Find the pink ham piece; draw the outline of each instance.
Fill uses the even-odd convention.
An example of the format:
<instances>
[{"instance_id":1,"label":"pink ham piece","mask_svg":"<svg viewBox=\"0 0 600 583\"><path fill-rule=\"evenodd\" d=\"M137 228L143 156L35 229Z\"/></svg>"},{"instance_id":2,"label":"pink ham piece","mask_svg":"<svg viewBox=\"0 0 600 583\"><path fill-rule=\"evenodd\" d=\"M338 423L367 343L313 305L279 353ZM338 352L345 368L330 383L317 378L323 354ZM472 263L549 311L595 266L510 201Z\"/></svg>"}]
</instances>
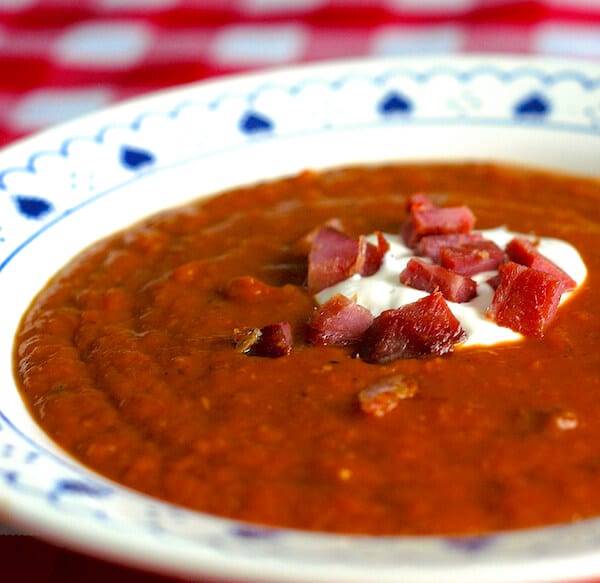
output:
<instances>
[{"instance_id":1,"label":"pink ham piece","mask_svg":"<svg viewBox=\"0 0 600 583\"><path fill-rule=\"evenodd\" d=\"M358 240L332 228L324 227L315 234L308 258L308 287L309 293L314 294L347 278L355 272L355 266L358 254Z\"/></svg>"},{"instance_id":2,"label":"pink ham piece","mask_svg":"<svg viewBox=\"0 0 600 583\"><path fill-rule=\"evenodd\" d=\"M425 192L419 192L413 194L408 198L406 206L406 210L410 213L414 210L428 210L436 208L435 202L434 204Z\"/></svg>"},{"instance_id":3,"label":"pink ham piece","mask_svg":"<svg viewBox=\"0 0 600 583\"><path fill-rule=\"evenodd\" d=\"M412 358L429 355L443 355L452 351L455 344L466 340L466 335L459 322L449 309L441 294L437 292L400 308L387 310L381 313L362 337L358 351L360 358L369 363L385 363L400 359Z\"/></svg>"},{"instance_id":4,"label":"pink ham piece","mask_svg":"<svg viewBox=\"0 0 600 583\"><path fill-rule=\"evenodd\" d=\"M294 253L305 256L308 255L318 232L323 228L328 227L340 232L345 232L344 224L341 219L335 217L328 220L316 227L312 229L298 240L293 246L292 249Z\"/></svg>"},{"instance_id":5,"label":"pink ham piece","mask_svg":"<svg viewBox=\"0 0 600 583\"><path fill-rule=\"evenodd\" d=\"M496 290L500 284L502 278L500 272L498 272L485 281L492 289Z\"/></svg>"},{"instance_id":6,"label":"pink ham piece","mask_svg":"<svg viewBox=\"0 0 600 583\"><path fill-rule=\"evenodd\" d=\"M422 209L416 208L412 210L409 222L405 224L402 233L405 242L409 247L414 248L422 237L431 235L435 235L457 233L467 233L473 229L475 222L475 217L469 208L465 206L460 206L456 207Z\"/></svg>"},{"instance_id":7,"label":"pink ham piece","mask_svg":"<svg viewBox=\"0 0 600 583\"><path fill-rule=\"evenodd\" d=\"M431 235L421 238L415 250L416 255L428 257L435 263L439 263L440 259L440 249L447 247L458 247L480 241L484 238L481 234L473 232L468 233L457 233L441 235Z\"/></svg>"},{"instance_id":8,"label":"pink ham piece","mask_svg":"<svg viewBox=\"0 0 600 583\"><path fill-rule=\"evenodd\" d=\"M465 276L469 276L486 271L493 271L497 269L500 264L504 262L505 256L504 252L497 244L489 240L484 239L454 247L445 247L440 249L440 265L454 272Z\"/></svg>"},{"instance_id":9,"label":"pink ham piece","mask_svg":"<svg viewBox=\"0 0 600 583\"><path fill-rule=\"evenodd\" d=\"M343 280L355 274L359 274L364 276L371 275L379 269L383 255L385 251L382 246L385 239L380 238L377 246L367 242L363 236L357 239L330 227L325 227L316 232L308 257L308 276L307 283L309 293L314 294Z\"/></svg>"},{"instance_id":10,"label":"pink ham piece","mask_svg":"<svg viewBox=\"0 0 600 583\"><path fill-rule=\"evenodd\" d=\"M379 257L379 268L383 257L390 248L389 243L383 234L379 231L376 232L377 242L377 254Z\"/></svg>"},{"instance_id":11,"label":"pink ham piece","mask_svg":"<svg viewBox=\"0 0 600 583\"><path fill-rule=\"evenodd\" d=\"M293 343L291 325L287 321L282 321L259 328L234 329L234 342L238 350L252 356L258 356L274 358L288 355L291 352Z\"/></svg>"},{"instance_id":12,"label":"pink ham piece","mask_svg":"<svg viewBox=\"0 0 600 583\"><path fill-rule=\"evenodd\" d=\"M376 417L382 417L397 407L401 401L413 398L419 393L419 387L417 381L413 378L407 375L399 374L376 381L364 389L360 391L358 397L361 410L367 414Z\"/></svg>"},{"instance_id":13,"label":"pink ham piece","mask_svg":"<svg viewBox=\"0 0 600 583\"><path fill-rule=\"evenodd\" d=\"M469 208L465 206L438 208L428 209L417 209L412 212L412 221L414 225L416 234L420 237L427 235L455 233L465 233L471 231L475 223L475 217Z\"/></svg>"},{"instance_id":14,"label":"pink ham piece","mask_svg":"<svg viewBox=\"0 0 600 583\"><path fill-rule=\"evenodd\" d=\"M577 283L564 271L549 259L539 252L535 245L527 239L516 237L510 241L506 247L506 251L509 257L513 262L542 271L551 275L562 282L563 287L563 291L574 289Z\"/></svg>"},{"instance_id":15,"label":"pink ham piece","mask_svg":"<svg viewBox=\"0 0 600 583\"><path fill-rule=\"evenodd\" d=\"M428 210L436 208L435 203L423 192L418 192L409 197L406 204L406 210L410 215L413 211L420 210ZM408 221L404 222L401 228L401 235L406 245L412 247L417 238L412 220L409 219Z\"/></svg>"},{"instance_id":16,"label":"pink ham piece","mask_svg":"<svg viewBox=\"0 0 600 583\"><path fill-rule=\"evenodd\" d=\"M311 344L328 345L348 345L357 342L372 323L374 318L369 310L344 296L340 294L336 294L325 303L313 314L308 323L307 334L307 339Z\"/></svg>"},{"instance_id":17,"label":"pink ham piece","mask_svg":"<svg viewBox=\"0 0 600 583\"><path fill-rule=\"evenodd\" d=\"M527 337L542 337L545 330L554 317L564 288L563 281L551 274L512 262L508 262L500 268L501 279L486 313L497 325L507 327Z\"/></svg>"},{"instance_id":18,"label":"pink ham piece","mask_svg":"<svg viewBox=\"0 0 600 583\"><path fill-rule=\"evenodd\" d=\"M477 285L475 281L470 278L450 271L443 267L427 263L421 259L411 258L408 262L406 267L400 274L400 282L410 287L429 292L440 291L444 298L450 301L460 303L469 301L477 295Z\"/></svg>"},{"instance_id":19,"label":"pink ham piece","mask_svg":"<svg viewBox=\"0 0 600 583\"><path fill-rule=\"evenodd\" d=\"M357 260L355 266L356 272L364 276L372 275L378 271L381 266L382 261L385 254L389 249L389 244L381 232L377 232L377 245L370 244L363 235L359 237L359 242Z\"/></svg>"}]
</instances>

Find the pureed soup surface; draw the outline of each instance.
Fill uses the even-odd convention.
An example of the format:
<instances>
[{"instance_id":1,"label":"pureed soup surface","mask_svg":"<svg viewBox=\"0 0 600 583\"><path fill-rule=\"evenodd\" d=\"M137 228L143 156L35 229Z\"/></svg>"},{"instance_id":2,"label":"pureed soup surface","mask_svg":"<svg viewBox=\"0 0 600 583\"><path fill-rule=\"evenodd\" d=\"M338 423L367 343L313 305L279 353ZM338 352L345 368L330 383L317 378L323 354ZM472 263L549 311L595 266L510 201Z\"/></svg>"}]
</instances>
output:
<instances>
[{"instance_id":1,"label":"pureed soup surface","mask_svg":"<svg viewBox=\"0 0 600 583\"><path fill-rule=\"evenodd\" d=\"M336 169L250 186L155 216L86 250L58 274L39 295L24 318L16 338L15 369L23 396L39 424L63 447L89 467L134 489L196 510L266 524L332 532L386 534L475 533L571 521L600 514L600 402L598 337L600 328L600 183L490 164L414 165ZM406 217L406 198L424 190L442 206L469 204L481 229L504 225L513 231L563 239L578 249L589 271L584 283L562 306L543 337L481 347L457 347L451 354L371 364L356 357L351 347L313 346L305 343L305 325L317 305L305 287L307 258L301 242L310 230L336 216L354 236L379 231L396 234ZM260 327L283 320L291 322L294 340L291 354L278 358L252 356L233 347L233 330ZM364 414L358 403L358 392L383 378L405 374L419 391L382 417Z\"/></svg>"}]
</instances>

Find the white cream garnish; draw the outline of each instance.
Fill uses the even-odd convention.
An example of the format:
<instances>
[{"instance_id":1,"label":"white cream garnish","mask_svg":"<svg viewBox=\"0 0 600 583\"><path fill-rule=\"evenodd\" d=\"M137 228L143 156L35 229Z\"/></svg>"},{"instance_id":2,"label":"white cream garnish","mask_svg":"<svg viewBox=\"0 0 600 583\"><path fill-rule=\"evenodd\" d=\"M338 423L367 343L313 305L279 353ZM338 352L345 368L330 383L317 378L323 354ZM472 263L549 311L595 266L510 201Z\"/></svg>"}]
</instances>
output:
<instances>
[{"instance_id":1,"label":"white cream garnish","mask_svg":"<svg viewBox=\"0 0 600 583\"><path fill-rule=\"evenodd\" d=\"M428 293L400 284L399 274L414 255L411 249L405 246L399 236L384 234L390 248L383 259L381 268L373 275L365 277L356 275L323 290L316 295L318 303L323 304L334 295L339 293L355 301L368 309L376 316L386 309L396 308L424 297ZM490 346L496 343L519 340L522 336L508 328L498 326L484 315L495 291L485 282L498 271L487 271L471 277L477 282L477 295L473 300L463 303L448 302L448 306L460 322L468 337L463 346L482 345ZM538 250L573 278L579 287L587 275L587 269L580 255L574 247L562 240L550 238L536 238ZM527 237L501 227L494 229L476 231L503 248L513 237ZM376 245L376 236L371 235L366 238ZM561 297L563 302L572 292L567 292Z\"/></svg>"}]
</instances>

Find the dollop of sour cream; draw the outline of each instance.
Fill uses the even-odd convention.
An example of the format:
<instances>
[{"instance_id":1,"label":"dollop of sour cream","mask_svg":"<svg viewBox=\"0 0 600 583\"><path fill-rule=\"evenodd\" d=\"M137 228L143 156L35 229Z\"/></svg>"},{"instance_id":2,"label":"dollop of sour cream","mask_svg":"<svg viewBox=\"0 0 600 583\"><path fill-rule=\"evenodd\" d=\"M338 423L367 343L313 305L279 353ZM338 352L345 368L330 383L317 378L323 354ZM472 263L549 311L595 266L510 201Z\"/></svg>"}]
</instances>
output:
<instances>
[{"instance_id":1,"label":"dollop of sour cream","mask_svg":"<svg viewBox=\"0 0 600 583\"><path fill-rule=\"evenodd\" d=\"M401 238L395 235L385 234L390 247L383 259L381 267L375 274L368 276L355 275L321 291L315 296L318 303L322 304L336 294L341 294L370 310L375 317L385 310L399 307L418 300L429 293L401 284L399 280L400 273L414 254L412 250L404 245ZM461 345L466 346L482 345L486 346L519 340L522 335L508 328L499 326L486 317L485 313L493 298L494 290L486 281L498 273L495 271L486 271L471 277L477 282L477 295L473 300L463 303L447 302L450 309L461 324L467 335L467 340ZM567 242L553 238L536 238L538 250L573 278L579 287L588 275L585 264L577 250ZM503 227L493 229L476 231L502 248L514 237L528 237L523 234L512 232ZM568 299L574 291L563 293L561 303ZM370 235L366 238L372 243L376 244L376 235Z\"/></svg>"}]
</instances>

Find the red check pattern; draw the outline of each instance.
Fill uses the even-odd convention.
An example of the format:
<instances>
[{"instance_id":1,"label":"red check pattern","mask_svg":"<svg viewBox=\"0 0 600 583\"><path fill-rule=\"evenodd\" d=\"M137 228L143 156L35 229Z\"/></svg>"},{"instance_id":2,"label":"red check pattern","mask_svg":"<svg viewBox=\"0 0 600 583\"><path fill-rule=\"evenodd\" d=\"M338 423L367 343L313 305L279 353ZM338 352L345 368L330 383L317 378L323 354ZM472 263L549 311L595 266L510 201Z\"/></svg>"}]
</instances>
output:
<instances>
[{"instance_id":1,"label":"red check pattern","mask_svg":"<svg viewBox=\"0 0 600 583\"><path fill-rule=\"evenodd\" d=\"M390 55L471 53L478 52L532 54L600 59L600 0L536 1L475 0L246 0L0 0L0 146L47 126L149 91L236 72L335 58Z\"/></svg>"},{"instance_id":2,"label":"red check pattern","mask_svg":"<svg viewBox=\"0 0 600 583\"><path fill-rule=\"evenodd\" d=\"M454 54L484 52L569 57L600 60L600 0L268 0L0 0L0 147L42 128L147 92L231 73L335 58L426 54ZM0 536L0 554L3 575L33 582L93 581L166 581L160 576L147 575L59 549L27 536ZM0 535L15 532L0 524Z\"/></svg>"}]
</instances>

